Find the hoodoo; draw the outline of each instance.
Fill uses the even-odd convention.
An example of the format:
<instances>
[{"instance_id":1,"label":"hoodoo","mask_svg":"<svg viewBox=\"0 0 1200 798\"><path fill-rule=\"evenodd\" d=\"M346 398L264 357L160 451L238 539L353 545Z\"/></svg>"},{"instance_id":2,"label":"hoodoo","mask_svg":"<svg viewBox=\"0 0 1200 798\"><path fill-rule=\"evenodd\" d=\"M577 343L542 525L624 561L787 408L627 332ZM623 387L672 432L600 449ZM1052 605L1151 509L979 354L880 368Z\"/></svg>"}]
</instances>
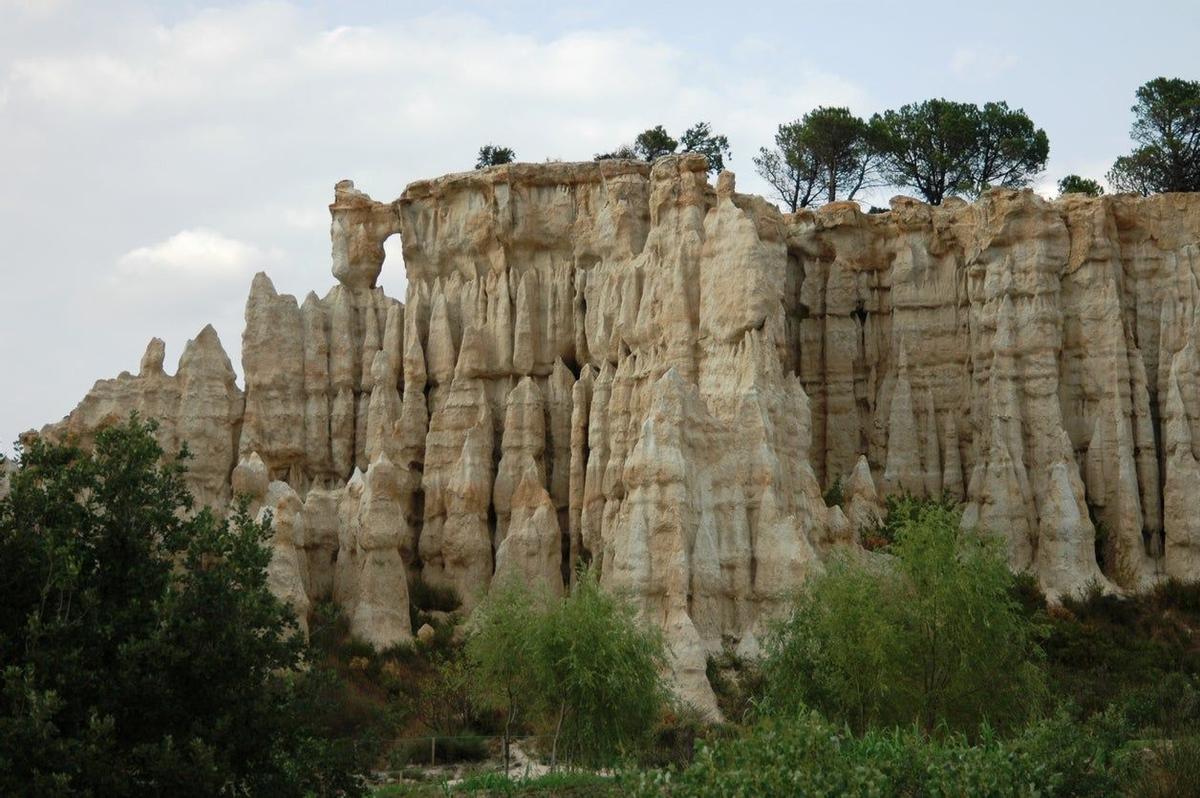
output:
<instances>
[{"instance_id":1,"label":"hoodoo","mask_svg":"<svg viewBox=\"0 0 1200 798\"><path fill-rule=\"evenodd\" d=\"M274 511L272 584L298 612L328 595L343 605L357 635L382 647L410 638L407 579L455 588L468 608L483 598L495 574L563 591L577 561L591 562L605 587L626 593L667 634L676 689L701 708L716 709L705 675L706 656L728 646L753 654L767 619L835 546L852 546L877 522L889 491L951 499L964 505L964 521L1005 539L1012 568L1032 572L1051 597L1073 592L1096 580L1113 590L1141 590L1166 574L1200 579L1200 532L1190 506L1200 482L1200 194L1041 198L1029 191L991 190L973 204L952 199L937 207L899 196L885 213L865 214L852 202L784 215L763 199L737 193L730 172L709 185L704 157L684 154L659 160L507 165L413 183L392 203L377 202L342 180L331 206L334 286L323 298L280 295L264 273L252 281L242 346L243 391L211 326L189 343L174 376L163 372L163 342L152 339L139 372L99 382L70 415L41 434L90 441L97 429L134 411L161 421L157 433L168 451L186 440L194 455L189 476L198 500L221 508L239 491ZM386 237L401 235L408 288L403 305L377 288ZM842 479L843 505L827 508L822 490Z\"/></svg>"}]
</instances>

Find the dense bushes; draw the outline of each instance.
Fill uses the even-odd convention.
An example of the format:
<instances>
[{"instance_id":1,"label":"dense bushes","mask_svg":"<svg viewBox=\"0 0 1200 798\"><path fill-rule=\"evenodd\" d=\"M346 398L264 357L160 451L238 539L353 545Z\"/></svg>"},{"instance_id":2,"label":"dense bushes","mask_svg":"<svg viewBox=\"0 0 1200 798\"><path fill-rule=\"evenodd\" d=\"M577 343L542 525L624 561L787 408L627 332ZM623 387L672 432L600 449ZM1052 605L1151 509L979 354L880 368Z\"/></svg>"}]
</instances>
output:
<instances>
[{"instance_id":1,"label":"dense bushes","mask_svg":"<svg viewBox=\"0 0 1200 798\"><path fill-rule=\"evenodd\" d=\"M1122 743L1122 730L1100 722L1081 726L1062 714L1031 725L1007 740L987 730L974 745L959 733L935 739L912 727L873 730L858 736L823 719L817 712L806 712L781 721L764 721L739 738L703 747L690 768L681 772L664 771L627 777L631 790L640 795L705 796L785 796L1063 796L1116 794L1128 780L1134 756Z\"/></svg>"},{"instance_id":2,"label":"dense bushes","mask_svg":"<svg viewBox=\"0 0 1200 798\"><path fill-rule=\"evenodd\" d=\"M824 574L813 579L804 589L790 614L767 642L765 710L786 714L811 706L859 732L878 727L917 724L927 732L950 730L973 735L985 721L998 728L1014 728L1030 718L1046 697L1041 651L1037 643L1040 631L1013 598L1013 579L997 541L959 529L959 514L941 504L906 507L886 555L846 555L834 559Z\"/></svg>"},{"instance_id":3,"label":"dense bushes","mask_svg":"<svg viewBox=\"0 0 1200 798\"><path fill-rule=\"evenodd\" d=\"M98 433L93 453L38 441L22 452L8 497L0 501L0 596L0 668L4 669L0 699L0 793L7 795L335 795L359 792L352 749L326 736L312 716L322 684L319 672L306 672L303 644L289 610L266 589L268 523L256 523L241 508L228 520L194 508L183 479L186 452L166 462L149 426L135 419Z\"/></svg>"},{"instance_id":4,"label":"dense bushes","mask_svg":"<svg viewBox=\"0 0 1200 798\"><path fill-rule=\"evenodd\" d=\"M767 637L761 679L754 666L727 656L710 660L710 675L723 707L752 707L729 718L751 723L701 745L692 766L626 776L629 789L643 795L774 795L1171 796L1200 794L1200 587L1167 580L1144 596L1119 597L1096 590L1050 608L1030 576L1009 574L997 543L960 529L958 514L948 505L903 498L891 500L887 527L877 533L877 552L837 558L800 593L789 616Z\"/></svg>"}]
</instances>

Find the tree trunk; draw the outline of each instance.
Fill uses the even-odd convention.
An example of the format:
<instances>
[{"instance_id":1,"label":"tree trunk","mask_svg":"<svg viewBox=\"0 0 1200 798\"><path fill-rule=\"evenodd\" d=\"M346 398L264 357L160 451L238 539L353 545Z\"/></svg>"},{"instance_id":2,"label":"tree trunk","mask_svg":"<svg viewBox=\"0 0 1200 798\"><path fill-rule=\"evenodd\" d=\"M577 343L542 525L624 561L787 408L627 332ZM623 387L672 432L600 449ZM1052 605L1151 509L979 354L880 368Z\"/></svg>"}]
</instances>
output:
<instances>
[{"instance_id":1,"label":"tree trunk","mask_svg":"<svg viewBox=\"0 0 1200 798\"><path fill-rule=\"evenodd\" d=\"M560 710L558 719L556 723L555 731L552 744L552 750L550 768L552 773L556 770L557 758L557 748L562 725L565 713L565 701L560 702Z\"/></svg>"},{"instance_id":2,"label":"tree trunk","mask_svg":"<svg viewBox=\"0 0 1200 798\"><path fill-rule=\"evenodd\" d=\"M436 766L436 735L432 735L431 738L431 760L430 758L431 767Z\"/></svg>"}]
</instances>

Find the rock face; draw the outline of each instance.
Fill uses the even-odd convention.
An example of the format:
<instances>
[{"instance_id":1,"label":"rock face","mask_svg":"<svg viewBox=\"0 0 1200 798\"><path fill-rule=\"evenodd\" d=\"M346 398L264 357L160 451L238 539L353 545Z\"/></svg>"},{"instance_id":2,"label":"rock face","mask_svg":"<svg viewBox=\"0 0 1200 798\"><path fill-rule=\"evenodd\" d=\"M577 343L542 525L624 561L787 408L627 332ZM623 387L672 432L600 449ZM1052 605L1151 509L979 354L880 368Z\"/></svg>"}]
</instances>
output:
<instances>
[{"instance_id":1,"label":"rock face","mask_svg":"<svg viewBox=\"0 0 1200 798\"><path fill-rule=\"evenodd\" d=\"M686 155L658 160L504 166L414 183L393 203L376 202L343 180L331 206L335 286L322 298L279 295L264 274L255 278L246 310L244 397L210 327L188 346L176 376L162 372L162 342L152 340L140 373L98 383L75 411L45 434L87 436L132 410L163 421L159 433L168 449L186 440L197 454L191 480L202 501L221 506L237 491L254 492L281 525L272 577L293 607L330 595L344 607L357 634L381 647L409 639L407 578L455 588L469 609L497 576L521 578L557 594L568 588L577 562L591 562L606 587L629 595L645 617L666 630L677 690L704 710L716 711L704 659L726 646L753 655L765 622L833 547L852 546L879 521L889 491L950 499L964 506L964 521L1005 539L1012 568L1031 571L1052 596L1077 591L1094 580L1112 589L1139 590L1165 575L1200 578L1200 525L1189 505L1200 484L1200 195L1041 199L1029 192L991 190L973 205L953 199L938 207L896 197L887 213L866 215L850 202L784 216L760 198L738 194L728 172L711 187L702 156ZM404 306L376 288L387 236L401 235L408 285ZM821 490L843 479L843 507L826 508Z\"/></svg>"}]
</instances>

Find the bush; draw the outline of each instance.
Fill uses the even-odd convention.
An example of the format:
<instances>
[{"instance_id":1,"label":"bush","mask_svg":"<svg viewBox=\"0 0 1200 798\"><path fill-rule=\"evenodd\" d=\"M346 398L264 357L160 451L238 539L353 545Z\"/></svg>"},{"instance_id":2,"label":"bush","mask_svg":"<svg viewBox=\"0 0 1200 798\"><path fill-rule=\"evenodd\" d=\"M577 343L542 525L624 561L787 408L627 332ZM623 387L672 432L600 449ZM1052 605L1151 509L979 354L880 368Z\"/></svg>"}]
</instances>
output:
<instances>
[{"instance_id":1,"label":"bush","mask_svg":"<svg viewBox=\"0 0 1200 798\"><path fill-rule=\"evenodd\" d=\"M1134 794L1143 798L1200 798L1200 737L1189 736L1176 740L1165 741L1152 754Z\"/></svg>"},{"instance_id":2,"label":"bush","mask_svg":"<svg viewBox=\"0 0 1200 798\"><path fill-rule=\"evenodd\" d=\"M788 719L770 720L756 726L747 736L702 747L692 766L685 770L630 774L623 781L631 794L708 797L740 795L861 796L1058 796L1109 795L1119 793L1130 780L1132 755L1120 742L1121 736L1102 726L1081 726L1063 715L1030 726L1012 740L1003 740L987 730L975 745L958 733L934 739L911 727L869 732L859 738L827 721L812 711Z\"/></svg>"},{"instance_id":3,"label":"bush","mask_svg":"<svg viewBox=\"0 0 1200 798\"><path fill-rule=\"evenodd\" d=\"M0 609L0 661L4 686L0 698L0 794L88 794L356 794L360 791L349 749L326 735L311 715L313 693L323 690L318 673L304 673L304 647L292 614L267 588L269 523L252 520L243 504L227 519L195 506L184 480L187 451L168 459L154 438L155 426L134 419L99 432L92 452L37 440L23 453L8 496L0 501L0 559L7 574Z\"/></svg>"},{"instance_id":4,"label":"bush","mask_svg":"<svg viewBox=\"0 0 1200 798\"><path fill-rule=\"evenodd\" d=\"M1016 728L1032 716L1047 695L1038 640L1041 630L1014 599L1015 586L998 541L959 529L959 514L938 503L898 505L903 518L897 529L890 557L851 555L832 560L825 574L809 581L786 620L766 640L764 711L786 714L812 706L859 731L884 726L919 724L925 731L948 730L972 734L985 720L999 728Z\"/></svg>"},{"instance_id":5,"label":"bush","mask_svg":"<svg viewBox=\"0 0 1200 798\"><path fill-rule=\"evenodd\" d=\"M568 597L551 609L542 626L534 661L551 702L546 712L554 740L551 755L552 766L560 744L567 759L590 766L611 765L641 748L659 718L667 695L661 675L666 666L665 647L660 631L638 622L634 608L627 602L601 589L592 571L580 571Z\"/></svg>"}]
</instances>

